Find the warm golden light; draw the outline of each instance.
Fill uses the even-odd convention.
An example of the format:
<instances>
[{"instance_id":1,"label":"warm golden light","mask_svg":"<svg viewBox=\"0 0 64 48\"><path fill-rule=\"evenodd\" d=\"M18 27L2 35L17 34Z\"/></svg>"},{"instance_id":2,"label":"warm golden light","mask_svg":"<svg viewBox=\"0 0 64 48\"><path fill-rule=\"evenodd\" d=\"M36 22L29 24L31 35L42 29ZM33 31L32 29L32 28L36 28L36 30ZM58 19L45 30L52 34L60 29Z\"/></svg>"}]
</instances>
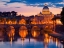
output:
<instances>
[{"instance_id":1,"label":"warm golden light","mask_svg":"<svg viewBox=\"0 0 64 48\"><path fill-rule=\"evenodd\" d=\"M56 46L58 46L58 39L56 37Z\"/></svg>"},{"instance_id":2,"label":"warm golden light","mask_svg":"<svg viewBox=\"0 0 64 48\"><path fill-rule=\"evenodd\" d=\"M44 38L45 36L44 41L45 47L43 48L47 48L48 46L49 41L49 37L48 34L44 34Z\"/></svg>"},{"instance_id":3,"label":"warm golden light","mask_svg":"<svg viewBox=\"0 0 64 48\"><path fill-rule=\"evenodd\" d=\"M48 6L43 5L45 6L43 7L42 12L39 13L38 16L43 16L43 19L41 20L41 24L53 24L53 21L51 20L54 16L55 15L51 12L49 10Z\"/></svg>"},{"instance_id":4,"label":"warm golden light","mask_svg":"<svg viewBox=\"0 0 64 48\"><path fill-rule=\"evenodd\" d=\"M10 43L12 47L12 44L14 37L9 37Z\"/></svg>"},{"instance_id":5,"label":"warm golden light","mask_svg":"<svg viewBox=\"0 0 64 48\"><path fill-rule=\"evenodd\" d=\"M31 24L36 24L36 22L35 18L33 19L32 20Z\"/></svg>"},{"instance_id":6,"label":"warm golden light","mask_svg":"<svg viewBox=\"0 0 64 48\"><path fill-rule=\"evenodd\" d=\"M21 19L19 22L19 24L27 25L26 24L26 20L25 19Z\"/></svg>"},{"instance_id":7,"label":"warm golden light","mask_svg":"<svg viewBox=\"0 0 64 48\"><path fill-rule=\"evenodd\" d=\"M48 34L44 34L45 37L48 38Z\"/></svg>"},{"instance_id":8,"label":"warm golden light","mask_svg":"<svg viewBox=\"0 0 64 48\"><path fill-rule=\"evenodd\" d=\"M31 31L32 36L34 37L38 37L40 34L40 29L36 26L34 26Z\"/></svg>"},{"instance_id":9,"label":"warm golden light","mask_svg":"<svg viewBox=\"0 0 64 48\"><path fill-rule=\"evenodd\" d=\"M28 32L26 27L25 26L21 26L19 30L19 33L20 37L25 38L27 36Z\"/></svg>"},{"instance_id":10,"label":"warm golden light","mask_svg":"<svg viewBox=\"0 0 64 48\"><path fill-rule=\"evenodd\" d=\"M40 34L40 32L34 31L31 33L33 37L38 37Z\"/></svg>"},{"instance_id":11,"label":"warm golden light","mask_svg":"<svg viewBox=\"0 0 64 48\"><path fill-rule=\"evenodd\" d=\"M28 33L27 30L21 30L19 33L19 35L23 38L25 38L26 37Z\"/></svg>"},{"instance_id":12,"label":"warm golden light","mask_svg":"<svg viewBox=\"0 0 64 48\"><path fill-rule=\"evenodd\" d=\"M62 24L62 23L59 18L58 20L57 18L56 23L57 24L63 25Z\"/></svg>"},{"instance_id":13,"label":"warm golden light","mask_svg":"<svg viewBox=\"0 0 64 48\"><path fill-rule=\"evenodd\" d=\"M11 27L8 27L7 31L7 35L10 37L14 37L15 33L15 30L13 26L9 26Z\"/></svg>"}]
</instances>

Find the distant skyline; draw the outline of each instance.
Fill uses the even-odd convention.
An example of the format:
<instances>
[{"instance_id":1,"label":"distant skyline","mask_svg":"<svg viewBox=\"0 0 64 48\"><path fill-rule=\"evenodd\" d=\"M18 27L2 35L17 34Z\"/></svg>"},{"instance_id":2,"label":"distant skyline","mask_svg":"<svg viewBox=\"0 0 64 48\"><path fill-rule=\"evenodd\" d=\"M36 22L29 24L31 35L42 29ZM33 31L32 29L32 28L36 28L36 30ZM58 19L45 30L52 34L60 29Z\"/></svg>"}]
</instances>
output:
<instances>
[{"instance_id":1,"label":"distant skyline","mask_svg":"<svg viewBox=\"0 0 64 48\"><path fill-rule=\"evenodd\" d=\"M54 14L60 14L61 11L64 3L63 4L63 0L0 0L0 11L3 11L1 12L6 11L6 12L9 11L14 11L19 12L17 13L23 15L27 16L32 15L36 15L40 13L38 12L42 12L42 11L44 4L47 4L49 8L50 12L52 12Z\"/></svg>"}]
</instances>

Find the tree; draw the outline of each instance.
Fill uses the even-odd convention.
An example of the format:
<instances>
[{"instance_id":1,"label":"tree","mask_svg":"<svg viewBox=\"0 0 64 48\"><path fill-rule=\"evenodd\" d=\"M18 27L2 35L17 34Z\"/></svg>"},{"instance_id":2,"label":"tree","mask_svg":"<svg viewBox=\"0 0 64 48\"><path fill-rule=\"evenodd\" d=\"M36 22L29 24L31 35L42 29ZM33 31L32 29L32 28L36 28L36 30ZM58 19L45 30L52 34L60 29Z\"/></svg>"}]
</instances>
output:
<instances>
[{"instance_id":1,"label":"tree","mask_svg":"<svg viewBox=\"0 0 64 48\"><path fill-rule=\"evenodd\" d=\"M11 12L11 16L16 16L17 14L17 12L13 11Z\"/></svg>"},{"instance_id":2,"label":"tree","mask_svg":"<svg viewBox=\"0 0 64 48\"><path fill-rule=\"evenodd\" d=\"M63 6L61 13L61 21L63 24L64 26L64 8Z\"/></svg>"}]
</instances>

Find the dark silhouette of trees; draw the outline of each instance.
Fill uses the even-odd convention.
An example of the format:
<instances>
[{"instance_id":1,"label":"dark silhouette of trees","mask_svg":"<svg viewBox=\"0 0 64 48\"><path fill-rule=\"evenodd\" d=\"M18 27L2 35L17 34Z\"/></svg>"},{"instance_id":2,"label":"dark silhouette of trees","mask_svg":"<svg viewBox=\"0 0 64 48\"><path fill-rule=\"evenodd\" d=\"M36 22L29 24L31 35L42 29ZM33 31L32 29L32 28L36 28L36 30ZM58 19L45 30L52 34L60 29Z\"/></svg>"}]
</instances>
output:
<instances>
[{"instance_id":1,"label":"dark silhouette of trees","mask_svg":"<svg viewBox=\"0 0 64 48\"><path fill-rule=\"evenodd\" d=\"M11 13L12 16L16 16L17 14L17 12L13 11Z\"/></svg>"},{"instance_id":2,"label":"dark silhouette of trees","mask_svg":"<svg viewBox=\"0 0 64 48\"><path fill-rule=\"evenodd\" d=\"M0 12L0 16L4 16L8 17L13 16L11 17L17 16L17 12L13 11L9 12Z\"/></svg>"},{"instance_id":3,"label":"dark silhouette of trees","mask_svg":"<svg viewBox=\"0 0 64 48\"><path fill-rule=\"evenodd\" d=\"M2 12L0 12L0 16L2 16Z\"/></svg>"},{"instance_id":4,"label":"dark silhouette of trees","mask_svg":"<svg viewBox=\"0 0 64 48\"><path fill-rule=\"evenodd\" d=\"M30 20L29 17L26 21L27 24L30 24Z\"/></svg>"},{"instance_id":5,"label":"dark silhouette of trees","mask_svg":"<svg viewBox=\"0 0 64 48\"><path fill-rule=\"evenodd\" d=\"M11 12L7 12L7 16L11 16Z\"/></svg>"},{"instance_id":6,"label":"dark silhouette of trees","mask_svg":"<svg viewBox=\"0 0 64 48\"><path fill-rule=\"evenodd\" d=\"M64 8L63 6L61 13L61 21L63 24L64 26Z\"/></svg>"},{"instance_id":7,"label":"dark silhouette of trees","mask_svg":"<svg viewBox=\"0 0 64 48\"><path fill-rule=\"evenodd\" d=\"M7 12L3 12L2 15L3 16L7 16Z\"/></svg>"}]
</instances>

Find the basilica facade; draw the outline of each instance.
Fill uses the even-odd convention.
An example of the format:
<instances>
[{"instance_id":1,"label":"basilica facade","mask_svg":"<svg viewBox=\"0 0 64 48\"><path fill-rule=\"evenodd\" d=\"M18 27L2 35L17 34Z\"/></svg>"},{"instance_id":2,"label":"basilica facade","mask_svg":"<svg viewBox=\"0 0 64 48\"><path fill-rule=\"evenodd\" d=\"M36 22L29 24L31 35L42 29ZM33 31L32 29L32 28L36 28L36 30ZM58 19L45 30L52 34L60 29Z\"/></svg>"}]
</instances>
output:
<instances>
[{"instance_id":1,"label":"basilica facade","mask_svg":"<svg viewBox=\"0 0 64 48\"><path fill-rule=\"evenodd\" d=\"M37 24L53 24L52 17L53 19L54 15L53 13L49 11L49 9L47 5L44 5L43 10L42 8L42 12L41 12L34 17L33 22L34 22L33 25L34 23ZM35 23L35 22L36 22L37 23Z\"/></svg>"},{"instance_id":2,"label":"basilica facade","mask_svg":"<svg viewBox=\"0 0 64 48\"><path fill-rule=\"evenodd\" d=\"M47 5L44 5L43 10L42 8L42 12L39 13L38 16L43 16L43 18L42 22L45 24L52 24L52 20L51 20L54 16L54 14L53 13L49 11L49 9Z\"/></svg>"},{"instance_id":3,"label":"basilica facade","mask_svg":"<svg viewBox=\"0 0 64 48\"><path fill-rule=\"evenodd\" d=\"M52 12L50 12L49 7L47 5L44 5L44 6L41 12L38 14L34 16L34 15L27 17L22 15L22 16L20 15L20 16L17 16L17 12L12 11L12 12L4 12L2 13L0 12L0 24L23 24L26 25L26 24L35 24L36 25L36 24L46 24L46 25L52 25L52 24L55 24L53 23L53 20L52 20L53 18L57 18L57 16L59 17L59 15L55 15ZM60 19L58 19L56 21L57 24L63 24L61 23ZM61 15L60 16L61 17ZM56 16L56 17L55 17Z\"/></svg>"}]
</instances>

